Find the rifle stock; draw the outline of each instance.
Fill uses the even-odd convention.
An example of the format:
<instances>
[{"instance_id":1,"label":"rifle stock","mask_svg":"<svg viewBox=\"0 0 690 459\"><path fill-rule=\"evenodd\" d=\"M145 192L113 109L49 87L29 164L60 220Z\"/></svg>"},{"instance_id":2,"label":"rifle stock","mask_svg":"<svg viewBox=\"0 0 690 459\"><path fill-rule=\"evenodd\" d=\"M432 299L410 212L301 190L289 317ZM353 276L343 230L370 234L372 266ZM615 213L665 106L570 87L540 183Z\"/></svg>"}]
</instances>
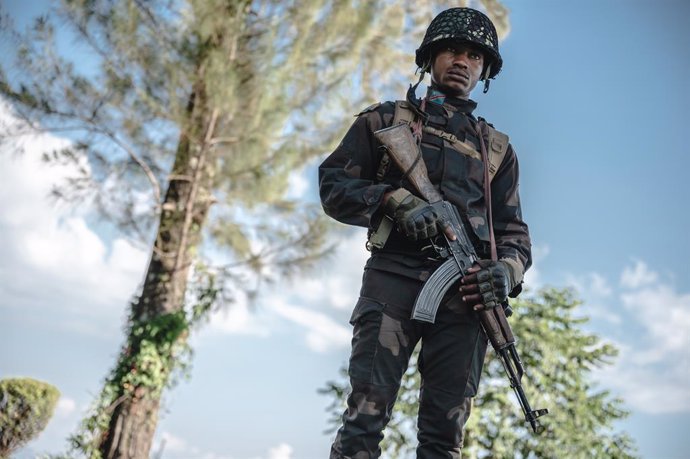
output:
<instances>
[{"instance_id":1,"label":"rifle stock","mask_svg":"<svg viewBox=\"0 0 690 459\"><path fill-rule=\"evenodd\" d=\"M438 202L442 200L442 196L433 185L428 178L428 172L425 164L421 156L421 152L417 145L407 124L398 124L375 132L374 135L387 149L391 157L401 171L407 174L407 177L417 191L427 202L432 203Z\"/></svg>"},{"instance_id":2,"label":"rifle stock","mask_svg":"<svg viewBox=\"0 0 690 459\"><path fill-rule=\"evenodd\" d=\"M464 275L465 271L476 262L478 258L455 206L445 200L428 178L428 173L419 148L407 124L398 124L375 132L374 136L387 150L389 155L418 193L434 207L440 218L449 223L456 237L453 241L443 232L447 244L439 253L447 259L429 278L424 284L415 302L412 315L414 319L433 323L441 301L446 292ZM511 386L517 397L526 420L537 435L544 430L537 418L548 413L547 409L532 410L521 385L524 368L515 347L516 341L502 306L491 309L479 311L478 315L483 329L496 353L500 356Z\"/></svg>"}]
</instances>

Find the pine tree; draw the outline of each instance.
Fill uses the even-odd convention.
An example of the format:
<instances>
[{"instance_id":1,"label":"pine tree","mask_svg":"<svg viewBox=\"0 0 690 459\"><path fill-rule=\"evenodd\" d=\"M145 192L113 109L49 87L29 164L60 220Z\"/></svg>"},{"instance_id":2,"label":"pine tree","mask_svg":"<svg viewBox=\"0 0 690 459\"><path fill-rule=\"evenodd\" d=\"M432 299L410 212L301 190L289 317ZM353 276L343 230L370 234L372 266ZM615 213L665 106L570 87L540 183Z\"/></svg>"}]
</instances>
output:
<instances>
[{"instance_id":1,"label":"pine tree","mask_svg":"<svg viewBox=\"0 0 690 459\"><path fill-rule=\"evenodd\" d=\"M472 414L466 428L462 456L469 458L604 458L635 458L635 444L628 434L617 430L615 423L627 416L622 400L597 387L591 380L591 370L610 364L617 354L616 348L583 329L588 319L575 316L579 302L570 290L546 289L533 296L516 300L512 304L515 314L509 319L518 342L517 347L526 370L522 383L532 408L549 408L549 414L539 419L546 431L536 436L525 421L498 357L489 349L478 395L474 400ZM391 422L384 433L383 456L391 459L413 457L416 446L416 419L420 378L413 360L404 378ZM331 398L330 410L333 426L339 425L349 384L343 380L329 383L320 391Z\"/></svg>"}]
</instances>

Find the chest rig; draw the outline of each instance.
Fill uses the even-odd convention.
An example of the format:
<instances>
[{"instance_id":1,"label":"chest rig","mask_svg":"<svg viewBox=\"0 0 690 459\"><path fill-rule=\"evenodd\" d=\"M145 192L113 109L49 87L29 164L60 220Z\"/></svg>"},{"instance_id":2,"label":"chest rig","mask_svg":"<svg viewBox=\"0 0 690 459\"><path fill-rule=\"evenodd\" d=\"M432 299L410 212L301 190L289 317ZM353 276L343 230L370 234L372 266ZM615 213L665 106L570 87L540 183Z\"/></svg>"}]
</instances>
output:
<instances>
[{"instance_id":1,"label":"chest rig","mask_svg":"<svg viewBox=\"0 0 690 459\"><path fill-rule=\"evenodd\" d=\"M487 146L487 155L486 162L482 157L482 153L478 151L471 142L461 140L453 134L433 127L426 124L422 125L422 131L429 134L440 138L449 143L452 148L463 154L484 162L484 166L488 168L488 177L490 184L501 166L507 152L509 144L509 139L508 135L497 130L480 117L477 122L477 128L480 133L486 133L488 139ZM367 250L383 248L393 228L393 221L388 218L384 217L375 231L371 234L367 243ZM418 116L412 108L407 100L396 100L395 105L395 111L391 126L403 123L412 126L417 120ZM384 152L376 174L376 180L381 183L391 165L390 157Z\"/></svg>"}]
</instances>

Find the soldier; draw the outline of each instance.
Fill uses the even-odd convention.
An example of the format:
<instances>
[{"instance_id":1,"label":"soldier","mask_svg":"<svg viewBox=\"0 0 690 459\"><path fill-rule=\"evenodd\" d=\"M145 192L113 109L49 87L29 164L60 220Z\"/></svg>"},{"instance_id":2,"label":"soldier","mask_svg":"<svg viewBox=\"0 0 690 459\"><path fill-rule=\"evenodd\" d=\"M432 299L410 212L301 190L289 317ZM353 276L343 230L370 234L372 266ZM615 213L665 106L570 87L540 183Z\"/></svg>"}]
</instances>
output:
<instances>
[{"instance_id":1,"label":"soldier","mask_svg":"<svg viewBox=\"0 0 690 459\"><path fill-rule=\"evenodd\" d=\"M418 367L421 377L417 457L431 459L460 457L464 425L470 416L471 398L475 397L488 341L473 310L494 307L519 294L524 273L531 263L531 246L527 225L523 222L518 191L518 162L506 136L472 114L477 104L468 97L479 81L484 80L484 92L502 67L495 27L485 14L470 8L451 8L439 14L430 24L414 61L421 70L420 80L408 91L406 101L379 103L362 111L337 148L319 167L320 195L325 213L341 222L370 228L368 247L372 253L365 266L360 295L350 321L354 327L349 372L351 390L341 425L331 449L331 458L376 458L381 454L380 443L413 349L421 341ZM460 284L445 296L433 324L410 320L413 303L425 280L441 263L432 243L446 228L430 205L416 195L401 171L391 164L372 133L400 121L409 124L418 142L431 180L443 197L457 207L481 261L467 271ZM426 72L431 73L431 85L423 99L416 99L415 90Z\"/></svg>"}]
</instances>

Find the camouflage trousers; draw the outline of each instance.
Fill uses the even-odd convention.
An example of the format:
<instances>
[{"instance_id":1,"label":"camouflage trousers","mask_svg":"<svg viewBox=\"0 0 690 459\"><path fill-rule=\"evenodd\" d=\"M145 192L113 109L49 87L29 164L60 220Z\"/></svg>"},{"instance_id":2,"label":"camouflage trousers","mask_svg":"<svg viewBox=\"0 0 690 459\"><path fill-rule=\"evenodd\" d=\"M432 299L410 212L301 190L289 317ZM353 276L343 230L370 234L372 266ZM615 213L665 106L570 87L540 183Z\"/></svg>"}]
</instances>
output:
<instances>
[{"instance_id":1,"label":"camouflage trousers","mask_svg":"<svg viewBox=\"0 0 690 459\"><path fill-rule=\"evenodd\" d=\"M368 268L364 276L361 295L352 315L351 323L354 327L351 354L348 371L352 390L347 399L347 408L331 449L330 459L368 459L380 457L383 431L390 419L399 388L414 348L421 341L418 369L421 377L420 401L417 421L418 433L417 459L460 458L463 436L463 427L470 415L471 397L476 394L487 345L477 317L469 307L462 303L455 287L451 289L440 307L434 325L409 319L414 301L422 283L418 280Z\"/></svg>"}]
</instances>

